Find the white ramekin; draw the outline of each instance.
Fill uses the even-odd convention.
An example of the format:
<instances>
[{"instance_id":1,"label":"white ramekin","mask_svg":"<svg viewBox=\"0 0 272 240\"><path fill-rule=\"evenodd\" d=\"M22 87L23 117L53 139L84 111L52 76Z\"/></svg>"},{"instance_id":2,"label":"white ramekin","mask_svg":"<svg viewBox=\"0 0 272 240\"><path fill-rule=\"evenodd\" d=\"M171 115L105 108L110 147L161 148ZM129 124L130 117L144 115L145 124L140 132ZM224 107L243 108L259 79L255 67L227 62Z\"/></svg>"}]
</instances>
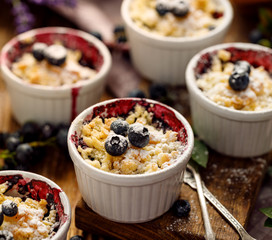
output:
<instances>
[{"instance_id":1,"label":"white ramekin","mask_svg":"<svg viewBox=\"0 0 272 240\"><path fill-rule=\"evenodd\" d=\"M165 213L179 196L183 179L183 174L192 152L194 141L192 129L186 119L179 113L173 109L167 106L152 100L131 98L124 99L114 99L99 103L87 109L78 115L78 116L71 124L68 135L68 142L69 152L74 164L79 189L84 200L91 209L102 216L113 221L127 223L136 223L149 221ZM159 113L173 118L180 127L179 132L183 129L187 132L187 146L179 161L161 171L147 174L129 175L125 175L110 173L96 168L86 163L77 150L74 139L78 139L83 121L86 119L90 120L95 115L94 112L99 113L100 116L108 117L109 111L114 112L113 117L118 113L128 113L132 106L129 104L122 108L126 103L132 103L134 106L136 103L149 104L160 106L166 110Z\"/></svg>"},{"instance_id":2,"label":"white ramekin","mask_svg":"<svg viewBox=\"0 0 272 240\"><path fill-rule=\"evenodd\" d=\"M236 157L252 157L264 154L268 152L272 149L272 110L267 110L255 112L253 111L241 111L218 105L206 97L196 84L196 67L206 61L200 61L204 55L207 60L209 54L214 54L221 49L226 49L249 50L255 53L259 53L255 57L253 56L256 65L258 65L258 61L266 56L270 58L269 63L272 59L272 50L263 46L247 43L227 43L213 46L203 50L194 56L189 63L186 70L186 85L188 89L190 97L191 111L193 127L198 135L202 139L213 149L223 154ZM245 54L243 60L247 60L246 56L252 58L252 54Z\"/></svg>"},{"instance_id":3,"label":"white ramekin","mask_svg":"<svg viewBox=\"0 0 272 240\"><path fill-rule=\"evenodd\" d=\"M127 37L129 41L133 65L134 65L141 75L154 82L163 83L171 85L185 85L185 72L186 66L192 56L204 48L223 42L223 40L230 26L233 16L233 11L232 6L228 0L215 0L218 4L223 6L224 10L224 14L222 24L212 31L204 36L198 37L167 37L154 34L144 30L137 26L130 17L129 11L130 3L134 0L124 0L121 7L121 15L125 24Z\"/></svg>"},{"instance_id":4,"label":"white ramekin","mask_svg":"<svg viewBox=\"0 0 272 240\"><path fill-rule=\"evenodd\" d=\"M107 76L111 66L111 56L106 46L96 38L89 34L78 30L60 27L49 27L45 28L35 29L19 35L12 39L3 47L0 58L2 75L7 87L10 96L13 115L17 121L21 124L29 120L34 120L38 122L43 122L62 123L60 122L70 123L77 114L89 106L98 102L103 92ZM90 58L92 48L98 57L95 64L98 71L97 75L93 78L89 80L79 82L69 86L64 86L54 87L25 83L11 71L10 67L12 62L25 51L29 51L30 47L36 41L44 42L50 44L60 40L66 47L80 50L86 58Z\"/></svg>"},{"instance_id":5,"label":"white ramekin","mask_svg":"<svg viewBox=\"0 0 272 240\"><path fill-rule=\"evenodd\" d=\"M63 212L60 217L60 226L56 234L51 238L49 239L54 240L66 240L71 221L71 208L69 200L67 196L58 185L49 179L43 176L30 172L15 170L9 170L5 171L0 171L0 183L4 183L7 177L13 178L13 176L18 176L23 179L25 183L28 183L32 181L32 180L36 181L40 181L43 183L38 187L42 186L46 188L45 192L49 192L47 190L50 189L50 192L54 192L54 199L56 202L56 199L60 199L60 203L61 204L57 203L56 208L57 212ZM16 191L18 190L15 185L10 191L16 196ZM39 189L38 192L43 192L43 189ZM46 185L43 184L46 183Z\"/></svg>"}]
</instances>

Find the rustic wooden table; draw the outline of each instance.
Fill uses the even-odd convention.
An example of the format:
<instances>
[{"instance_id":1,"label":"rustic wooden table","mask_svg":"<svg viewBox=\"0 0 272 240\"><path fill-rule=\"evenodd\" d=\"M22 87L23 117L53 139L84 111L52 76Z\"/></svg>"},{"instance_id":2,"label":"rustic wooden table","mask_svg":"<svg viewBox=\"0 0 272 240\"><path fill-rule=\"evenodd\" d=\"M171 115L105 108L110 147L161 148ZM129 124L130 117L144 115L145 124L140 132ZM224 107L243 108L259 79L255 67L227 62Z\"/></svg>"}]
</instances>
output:
<instances>
[{"instance_id":1,"label":"rustic wooden table","mask_svg":"<svg viewBox=\"0 0 272 240\"><path fill-rule=\"evenodd\" d=\"M42 161L29 170L45 176L56 182L60 186L61 186L68 196L70 200L73 215L72 222L68 235L68 239L72 236L78 234L82 234L82 231L75 227L75 212L76 205L81 198L78 188L72 162L69 158L65 157L61 152L56 149L52 149ZM248 41L248 34L256 22L256 7L249 6L251 7L237 6L234 2L235 17L229 32L225 39L225 42L235 42L239 41L246 42ZM15 131L20 127L14 119L12 115L9 96L2 78L0 78L0 131L4 131L11 132ZM43 8L31 5L31 10L36 13L37 20L36 27L53 26L59 26L76 27L72 22L60 16L53 11L43 6ZM0 48L11 38L16 34L13 22L13 17L10 10L10 6L5 1L1 1L0 14ZM101 100L108 99L114 97L109 92L105 91ZM140 87L144 89L150 84L148 81L144 80L140 83ZM94 239L94 237L88 236L87 239Z\"/></svg>"}]
</instances>

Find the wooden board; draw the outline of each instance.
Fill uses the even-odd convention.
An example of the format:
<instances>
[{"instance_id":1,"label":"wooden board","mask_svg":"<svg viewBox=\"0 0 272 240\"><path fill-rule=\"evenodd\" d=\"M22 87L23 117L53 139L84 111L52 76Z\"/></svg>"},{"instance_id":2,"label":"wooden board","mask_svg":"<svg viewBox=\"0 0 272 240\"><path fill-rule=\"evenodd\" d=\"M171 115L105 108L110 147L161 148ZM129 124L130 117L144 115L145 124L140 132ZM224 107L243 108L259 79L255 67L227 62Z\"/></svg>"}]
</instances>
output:
<instances>
[{"instance_id":1,"label":"wooden board","mask_svg":"<svg viewBox=\"0 0 272 240\"><path fill-rule=\"evenodd\" d=\"M101 236L111 237L111 239L148 240L169 240L182 239L195 240L204 239L205 232L199 203L197 193L187 185L183 183L180 198L188 200L191 205L191 210L190 215L186 218L179 218L175 217L171 209L164 215L152 221L139 224L125 224L113 222L102 217L91 210L82 199L76 204L75 215L76 227L84 231ZM271 154L257 158L246 158L242 159L223 156L210 150L210 154L208 167L201 170L201 176L207 187L217 198L234 216L245 228L257 196L269 162L271 158ZM218 240L239 240L239 235L231 226L217 211L208 201L208 210L212 227Z\"/></svg>"}]
</instances>

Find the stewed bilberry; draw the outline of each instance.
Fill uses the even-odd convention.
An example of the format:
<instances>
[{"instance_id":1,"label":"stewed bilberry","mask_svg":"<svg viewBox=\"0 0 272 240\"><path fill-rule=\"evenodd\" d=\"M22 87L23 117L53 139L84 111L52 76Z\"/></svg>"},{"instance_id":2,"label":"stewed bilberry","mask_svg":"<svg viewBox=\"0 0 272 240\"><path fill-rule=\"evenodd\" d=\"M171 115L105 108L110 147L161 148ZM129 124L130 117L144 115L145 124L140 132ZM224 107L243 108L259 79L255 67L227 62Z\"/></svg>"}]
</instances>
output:
<instances>
[{"instance_id":1,"label":"stewed bilberry","mask_svg":"<svg viewBox=\"0 0 272 240\"><path fill-rule=\"evenodd\" d=\"M143 125L139 123L135 123L130 126L128 132L128 138L129 140L132 145L137 147L142 148L148 144L149 142L149 134L150 136L148 129Z\"/></svg>"},{"instance_id":2,"label":"stewed bilberry","mask_svg":"<svg viewBox=\"0 0 272 240\"><path fill-rule=\"evenodd\" d=\"M13 235L10 231L6 230L0 230L0 239L3 240L14 240Z\"/></svg>"},{"instance_id":3,"label":"stewed bilberry","mask_svg":"<svg viewBox=\"0 0 272 240\"><path fill-rule=\"evenodd\" d=\"M15 216L18 212L18 207L16 203L14 201L10 200L5 200L2 204L2 210L3 214L9 217L11 217Z\"/></svg>"},{"instance_id":4,"label":"stewed bilberry","mask_svg":"<svg viewBox=\"0 0 272 240\"><path fill-rule=\"evenodd\" d=\"M229 78L229 84L232 89L236 91L240 91L244 90L248 87L249 81L249 76L247 72L233 72Z\"/></svg>"},{"instance_id":5,"label":"stewed bilberry","mask_svg":"<svg viewBox=\"0 0 272 240\"><path fill-rule=\"evenodd\" d=\"M114 121L113 121L110 127L111 130L115 132L114 133L121 135L126 136L128 132L129 126L128 122L124 120L118 119Z\"/></svg>"},{"instance_id":6,"label":"stewed bilberry","mask_svg":"<svg viewBox=\"0 0 272 240\"><path fill-rule=\"evenodd\" d=\"M190 203L186 200L178 199L178 200L174 202L173 206L174 214L178 217L186 217L188 216L191 209Z\"/></svg>"},{"instance_id":7,"label":"stewed bilberry","mask_svg":"<svg viewBox=\"0 0 272 240\"><path fill-rule=\"evenodd\" d=\"M113 134L108 136L105 142L105 148L108 153L113 156L118 156L122 155L126 151L128 147L128 143L127 139L123 136L121 135Z\"/></svg>"},{"instance_id":8,"label":"stewed bilberry","mask_svg":"<svg viewBox=\"0 0 272 240\"><path fill-rule=\"evenodd\" d=\"M35 42L37 43L33 44L32 49L32 53L35 59L38 59L36 60L40 61L44 59L44 50L48 47L47 44L40 42Z\"/></svg>"},{"instance_id":9,"label":"stewed bilberry","mask_svg":"<svg viewBox=\"0 0 272 240\"><path fill-rule=\"evenodd\" d=\"M44 50L44 55L47 60L50 64L58 66L62 65L65 61L67 56L67 50L64 46L56 44L52 44L54 45L51 45Z\"/></svg>"}]
</instances>

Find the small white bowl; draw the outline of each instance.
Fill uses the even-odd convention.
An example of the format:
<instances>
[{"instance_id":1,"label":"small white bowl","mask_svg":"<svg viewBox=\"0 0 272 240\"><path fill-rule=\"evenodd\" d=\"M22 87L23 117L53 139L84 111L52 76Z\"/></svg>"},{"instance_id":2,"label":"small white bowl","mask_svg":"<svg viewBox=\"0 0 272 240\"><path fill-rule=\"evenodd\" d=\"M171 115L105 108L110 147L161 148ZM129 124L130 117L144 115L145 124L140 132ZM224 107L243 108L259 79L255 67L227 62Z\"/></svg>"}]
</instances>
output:
<instances>
[{"instance_id":1,"label":"small white bowl","mask_svg":"<svg viewBox=\"0 0 272 240\"><path fill-rule=\"evenodd\" d=\"M183 173L190 158L194 143L194 138L192 130L188 122L180 113L169 107L153 100L132 98L116 99L101 102L87 109L78 115L71 125L68 134L68 146L71 159L73 160L79 189L84 200L91 209L102 216L113 221L127 223L136 223L148 221L160 216L170 208L175 200L179 197L183 180ZM171 165L162 170L151 173L130 175L118 174L107 172L96 168L90 165L82 158L75 145L81 130L82 123L86 119L90 120L97 115L105 117L118 116L117 114L127 114L132 108L137 103L144 106L149 106L153 103L158 114L157 117L161 116L165 116L165 122L168 122L170 126L176 128L176 131L180 133L184 130L187 134L186 142L186 147L180 159Z\"/></svg>"},{"instance_id":2,"label":"small white bowl","mask_svg":"<svg viewBox=\"0 0 272 240\"><path fill-rule=\"evenodd\" d=\"M140 74L141 74L148 79L154 82L163 83L171 85L185 85L185 72L186 66L192 56L201 50L209 46L223 42L223 40L228 30L233 18L233 11L232 6L228 0L215 0L218 4L223 6L224 10L223 22L213 30L203 36L193 37L171 37L161 36L157 34L151 33L137 26L131 18L129 9L130 5L133 0L124 0L121 7L121 15L125 24L127 37L128 36L133 64Z\"/></svg>"},{"instance_id":3,"label":"small white bowl","mask_svg":"<svg viewBox=\"0 0 272 240\"><path fill-rule=\"evenodd\" d=\"M54 240L66 240L71 221L71 208L69 200L67 196L57 184L45 177L34 173L30 172L15 170L9 170L5 171L0 171L0 184L4 183L7 181L11 181L13 184L15 178L20 179L20 184L24 185L26 184L33 183L32 186L34 187L31 191L35 191L34 195L37 195L43 200L48 193L52 193L54 195L54 199L56 206L57 213L59 214L60 220L60 224L59 228L54 236L49 239ZM17 192L18 190L18 186L16 183L6 194L10 193L11 196L18 196Z\"/></svg>"},{"instance_id":4,"label":"small white bowl","mask_svg":"<svg viewBox=\"0 0 272 240\"><path fill-rule=\"evenodd\" d=\"M227 43L213 46L203 50L194 56L188 64L186 72L186 85L189 91L192 117L193 127L198 135L212 148L220 153L236 157L252 157L261 155L269 152L272 148L272 136L271 132L272 126L272 110L252 111L244 111L233 109L219 105L206 97L196 84L196 73L201 72L201 68L205 67L204 65L209 63L209 56L214 55L218 50L227 49L232 52L246 51L250 51L250 53L245 52L240 58L238 54L236 60L247 60L252 64L256 66L262 65L261 61L265 60L265 68L272 72L272 50L263 46L247 43Z\"/></svg>"},{"instance_id":5,"label":"small white bowl","mask_svg":"<svg viewBox=\"0 0 272 240\"><path fill-rule=\"evenodd\" d=\"M107 76L111 66L111 56L106 46L96 38L87 33L74 29L59 27L50 27L31 30L19 35L9 41L2 49L0 58L2 75L7 87L11 100L12 111L16 120L21 124L29 120L34 120L38 122L66 123L70 123L78 113L94 103L98 102L103 92ZM81 81L75 84L56 87L33 84L24 82L11 71L11 64L24 52L30 51L32 45L36 42L43 42L49 45L56 41L60 41L65 47L80 50L89 62L93 59L93 64L98 72L93 78L85 81Z\"/></svg>"}]
</instances>

